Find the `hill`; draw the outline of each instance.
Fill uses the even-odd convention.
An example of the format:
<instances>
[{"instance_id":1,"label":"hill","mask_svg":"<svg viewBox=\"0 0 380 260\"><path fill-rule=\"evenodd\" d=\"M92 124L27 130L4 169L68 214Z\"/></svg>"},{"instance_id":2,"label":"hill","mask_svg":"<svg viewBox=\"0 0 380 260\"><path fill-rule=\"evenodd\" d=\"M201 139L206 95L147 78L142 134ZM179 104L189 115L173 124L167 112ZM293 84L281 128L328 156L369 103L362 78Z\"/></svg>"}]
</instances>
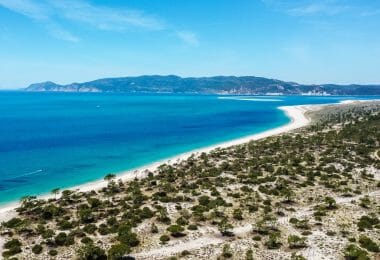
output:
<instances>
[{"instance_id":1,"label":"hill","mask_svg":"<svg viewBox=\"0 0 380 260\"><path fill-rule=\"evenodd\" d=\"M209 94L240 94L259 95L263 94L276 95L380 95L380 85L337 85L333 84L311 85L307 85L260 77L248 76L239 77L231 76L199 77L199 78L192 77L184 78L172 75L167 76L144 76L132 77L110 78L100 79L88 82L80 83L74 83L66 85L60 85L50 81L41 83L36 83L31 85L24 90L29 91L44 91L67 92L112 92L135 93L174 93Z\"/></svg>"}]
</instances>

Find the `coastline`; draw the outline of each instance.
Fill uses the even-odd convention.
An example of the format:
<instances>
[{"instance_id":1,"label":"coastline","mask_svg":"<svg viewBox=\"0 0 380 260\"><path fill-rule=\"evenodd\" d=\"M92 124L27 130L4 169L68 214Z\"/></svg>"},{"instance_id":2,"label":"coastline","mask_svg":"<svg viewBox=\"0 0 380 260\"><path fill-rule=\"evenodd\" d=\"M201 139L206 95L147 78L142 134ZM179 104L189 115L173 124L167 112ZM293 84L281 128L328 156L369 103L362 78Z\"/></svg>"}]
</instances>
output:
<instances>
[{"instance_id":1,"label":"coastline","mask_svg":"<svg viewBox=\"0 0 380 260\"><path fill-rule=\"evenodd\" d=\"M259 133L250 135L240 138L194 150L174 156L170 158L157 161L141 167L116 174L117 179L120 179L125 182L137 178L143 178L147 176L149 172L154 172L161 164L168 164L172 165L193 155L198 156L202 153L206 153L218 148L226 148L231 146L243 144L248 142L265 138L285 133L308 125L311 123L311 119L308 114L310 112L319 110L327 106L338 106L356 103L376 101L374 100L348 100L334 104L314 104L306 105L284 106L277 107L285 113L290 120L290 122L282 126ZM20 202L14 202L0 206L0 223L7 221L12 218L17 216L16 208L19 206ZM98 190L106 186L108 182L102 179L69 188L67 189L82 192L94 190ZM42 194L37 198L46 199L53 198L54 196L50 194ZM0 250L1 252L4 242L4 238L0 235Z\"/></svg>"},{"instance_id":2,"label":"coastline","mask_svg":"<svg viewBox=\"0 0 380 260\"><path fill-rule=\"evenodd\" d=\"M299 128L303 127L309 124L311 120L307 115L308 112L318 110L326 106L334 106L345 105L353 103L370 102L379 101L379 99L371 99L367 100L345 100L338 103L316 104L311 104L288 106L282 106L276 107L285 113L290 120L287 124L258 133L227 141L196 149L154 162L132 169L115 173L116 177L124 181L128 181L137 178L142 178L146 176L149 171L154 171L159 166L163 164L173 164L181 160L185 160L191 156L209 152L217 148L226 148L232 146L241 144L275 135L284 133ZM73 190L83 192L100 189L106 186L108 182L102 179L88 182L63 189ZM20 203L18 201L14 201L0 205L0 223L9 219L15 214L14 209L18 207ZM55 197L52 194L46 193L36 196L41 199L47 199Z\"/></svg>"},{"instance_id":3,"label":"coastline","mask_svg":"<svg viewBox=\"0 0 380 260\"><path fill-rule=\"evenodd\" d=\"M373 100L345 100L338 103L318 104L312 104L288 106L281 106L277 107L284 112L290 120L290 122L282 126L271 129L258 133L212 145L197 149L151 163L137 168L115 173L117 178L123 181L129 181L135 178L143 178L147 176L148 172L154 172L161 164L174 164L180 161L188 159L191 155L198 155L202 153L207 153L217 148L226 148L231 146L238 145L291 131L308 125L312 121L307 115L308 112L319 110L326 106L334 106L345 105L355 103L379 101L380 100L375 99ZM93 190L98 190L106 186L108 182L102 179L100 179L79 185L67 188L69 190L74 190L80 192L87 192ZM21 204L17 202L11 202L0 206L0 223L10 219L16 215L15 209ZM44 199L54 198L55 196L51 194L40 194L37 198ZM0 237L0 249L1 247L1 235Z\"/></svg>"},{"instance_id":4,"label":"coastline","mask_svg":"<svg viewBox=\"0 0 380 260\"><path fill-rule=\"evenodd\" d=\"M191 156L209 152L217 148L224 148L245 143L256 140L262 139L271 136L284 133L292 130L306 126L310 123L310 118L306 117L306 112L318 110L327 104L322 105L309 105L285 106L277 107L281 110L290 118L290 122L285 125L259 133L250 135L240 138L209 146L183 153L166 159L160 160L138 168L116 173L117 178L126 181L136 178L142 178L146 176L149 171L154 171L159 166L163 164L173 164L181 160L185 160ZM67 189L83 192L100 189L106 186L108 182L102 179L90 182L69 188ZM16 213L14 209L19 206L19 202L11 202L0 207L0 223L13 217ZM52 194L42 194L37 198L46 199L54 197Z\"/></svg>"},{"instance_id":5,"label":"coastline","mask_svg":"<svg viewBox=\"0 0 380 260\"><path fill-rule=\"evenodd\" d=\"M290 122L282 126L271 129L258 133L212 145L182 153L175 156L157 161L137 168L115 173L117 178L123 181L129 181L135 178L143 178L147 176L148 172L154 172L161 164L174 164L180 161L188 159L191 155L198 155L202 153L207 153L217 148L226 148L231 146L238 145L257 140L280 134L287 132L306 126L312 121L307 115L308 112L319 110L326 106L334 106L345 105L355 103L379 101L380 100L375 99L373 100L345 100L338 103L318 104L312 104L288 106L281 106L277 107L284 112L290 120ZM106 186L108 182L102 179L93 181L67 188L65 189L81 192L87 192L93 190L98 190ZM0 206L0 223L10 219L16 215L15 209L21 204L17 202L11 202ZM51 194L39 194L37 198L46 199L56 197ZM1 247L1 235L0 237L0 249Z\"/></svg>"}]
</instances>

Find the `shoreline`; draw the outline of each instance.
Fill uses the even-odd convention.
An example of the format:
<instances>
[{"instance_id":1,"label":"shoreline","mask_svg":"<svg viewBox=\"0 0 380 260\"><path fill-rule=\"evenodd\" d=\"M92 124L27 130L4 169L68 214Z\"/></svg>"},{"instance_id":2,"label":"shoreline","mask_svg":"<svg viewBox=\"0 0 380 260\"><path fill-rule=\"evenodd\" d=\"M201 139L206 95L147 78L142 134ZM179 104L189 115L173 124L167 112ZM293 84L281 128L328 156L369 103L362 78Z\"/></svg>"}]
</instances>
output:
<instances>
[{"instance_id":1,"label":"shoreline","mask_svg":"<svg viewBox=\"0 0 380 260\"><path fill-rule=\"evenodd\" d=\"M277 108L282 110L290 120L290 122L282 126L271 129L258 133L220 143L193 150L171 157L161 160L133 169L116 173L116 178L125 181L133 180L135 178L142 178L146 176L148 171L154 171L159 166L163 164L173 164L179 161L187 159L191 156L209 152L217 148L226 148L232 146L241 144L275 135L280 134L299 128L306 126L310 123L310 119L305 114L310 111L315 111L328 104L321 105L309 105L281 106ZM107 185L108 181L100 179L72 187L66 189L82 192L101 189ZM20 203L18 202L11 202L0 206L0 223L10 218L10 215L14 216L14 209L18 207ZM55 197L50 194L42 194L36 197L43 199L47 199Z\"/></svg>"},{"instance_id":2,"label":"shoreline","mask_svg":"<svg viewBox=\"0 0 380 260\"><path fill-rule=\"evenodd\" d=\"M280 134L294 130L308 125L312 121L307 115L308 112L319 110L326 106L334 106L345 105L355 103L379 101L375 99L373 100L345 100L338 103L318 104L312 104L288 106L280 106L276 108L283 111L290 120L290 122L284 125L258 133L208 146L183 153L145 165L132 169L115 173L116 179L120 179L125 182L138 178L142 178L146 177L148 172L154 172L161 164L168 164L172 165L180 161L188 159L192 155L196 156L202 153L207 153L217 148L226 148L231 146L238 145ZM93 190L98 190L108 185L108 181L101 179L93 181L67 188L66 189L81 192L87 192ZM0 223L10 219L16 215L15 209L20 205L20 202L15 201L0 206ZM40 199L45 199L54 198L54 195L45 193L37 196Z\"/></svg>"},{"instance_id":3,"label":"shoreline","mask_svg":"<svg viewBox=\"0 0 380 260\"><path fill-rule=\"evenodd\" d=\"M259 133L253 134L243 137L194 150L161 160L133 169L121 172L116 174L116 178L125 182L137 178L143 178L147 176L149 172L154 172L161 164L168 164L172 165L193 155L198 156L202 153L206 153L218 148L225 148L246 143L249 142L281 134L304 127L310 124L313 121L307 113L320 110L327 106L337 106L357 103L378 101L380 100L347 100L339 103L319 104L312 104L289 106L281 106L277 108L283 111L290 120L287 124ZM7 221L12 218L17 216L16 208L21 204L18 201L0 206L0 223ZM98 190L106 186L108 182L102 179L71 187L66 189L84 192L94 190ZM43 194L37 197L40 199L45 199L54 198L55 196L51 194ZM0 236L0 251L2 251L5 241L4 237Z\"/></svg>"}]
</instances>

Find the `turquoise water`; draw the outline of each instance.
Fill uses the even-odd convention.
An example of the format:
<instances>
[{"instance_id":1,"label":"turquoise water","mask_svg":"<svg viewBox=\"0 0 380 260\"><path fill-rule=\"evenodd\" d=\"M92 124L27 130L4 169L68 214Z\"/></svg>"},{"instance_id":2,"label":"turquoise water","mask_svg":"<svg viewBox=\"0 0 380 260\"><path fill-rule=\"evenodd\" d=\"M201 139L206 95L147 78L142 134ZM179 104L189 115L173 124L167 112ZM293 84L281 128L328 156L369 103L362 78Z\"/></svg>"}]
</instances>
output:
<instances>
[{"instance_id":1,"label":"turquoise water","mask_svg":"<svg viewBox=\"0 0 380 260\"><path fill-rule=\"evenodd\" d=\"M63 188L73 186L101 178L108 173L115 173L134 168L181 153L206 146L260 132L288 123L289 119L276 107L286 105L333 103L348 99L364 99L360 97L254 97L250 100L240 100L238 96L227 99L213 96L175 95L144 95L77 93L48 93L0 92L0 205L16 200L25 195L35 195L45 193L56 187ZM372 99L377 97L364 97Z\"/></svg>"}]
</instances>

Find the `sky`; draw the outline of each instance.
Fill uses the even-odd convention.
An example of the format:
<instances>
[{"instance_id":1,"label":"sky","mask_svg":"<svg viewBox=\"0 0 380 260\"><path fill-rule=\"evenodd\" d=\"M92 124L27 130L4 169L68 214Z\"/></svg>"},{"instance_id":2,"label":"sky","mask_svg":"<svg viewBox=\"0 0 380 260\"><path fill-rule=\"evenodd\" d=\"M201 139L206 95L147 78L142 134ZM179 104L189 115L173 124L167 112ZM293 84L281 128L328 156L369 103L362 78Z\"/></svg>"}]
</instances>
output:
<instances>
[{"instance_id":1,"label":"sky","mask_svg":"<svg viewBox=\"0 0 380 260\"><path fill-rule=\"evenodd\" d=\"M147 75L177 75L181 76L246 75L259 76L310 84L334 83L343 84L355 83L366 84L380 83L380 0L186 0L0 0L0 89L9 89L25 87L32 83L50 81L62 84L87 81L107 77Z\"/></svg>"}]
</instances>

